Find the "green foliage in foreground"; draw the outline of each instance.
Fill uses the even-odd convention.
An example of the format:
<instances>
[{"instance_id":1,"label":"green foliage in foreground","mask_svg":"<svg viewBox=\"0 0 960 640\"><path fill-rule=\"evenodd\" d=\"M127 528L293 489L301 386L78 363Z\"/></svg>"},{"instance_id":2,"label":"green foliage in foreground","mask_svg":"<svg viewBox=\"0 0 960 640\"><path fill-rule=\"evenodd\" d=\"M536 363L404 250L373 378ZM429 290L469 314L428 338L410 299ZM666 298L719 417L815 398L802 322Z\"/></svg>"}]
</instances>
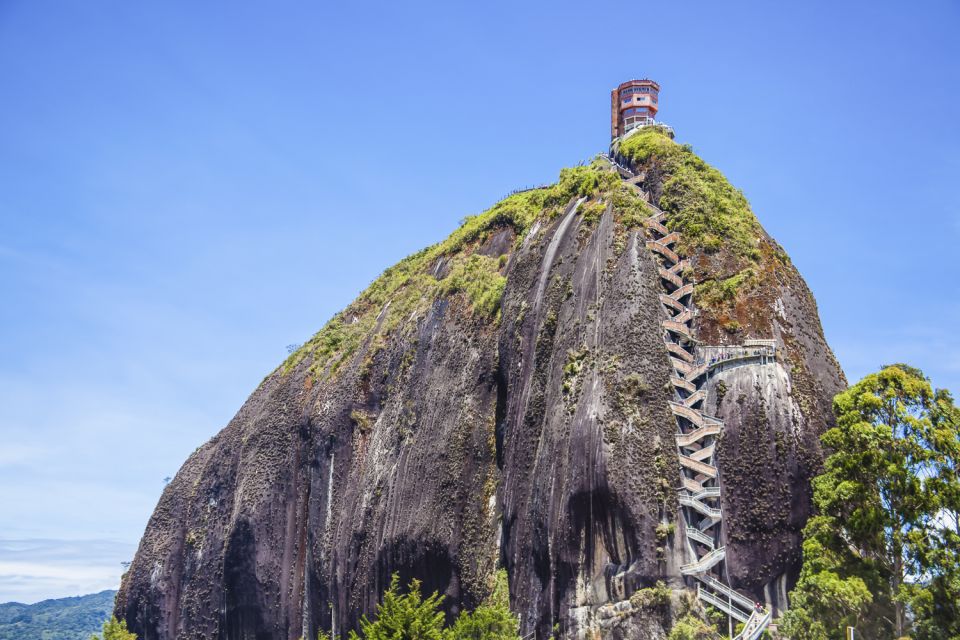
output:
<instances>
[{"instance_id":1,"label":"green foliage in foreground","mask_svg":"<svg viewBox=\"0 0 960 640\"><path fill-rule=\"evenodd\" d=\"M658 206L669 215L667 227L682 232L685 254L695 247L711 252L725 245L738 257L756 262L760 256L757 246L760 227L744 195L732 186L721 173L697 156L689 145L681 145L673 141L663 129L649 126L620 143L619 152L637 166L655 167L663 175L663 189Z\"/></svg>"},{"instance_id":2,"label":"green foliage in foreground","mask_svg":"<svg viewBox=\"0 0 960 640\"><path fill-rule=\"evenodd\" d=\"M715 630L691 613L679 618L671 630L668 636L668 640L712 640L717 637Z\"/></svg>"},{"instance_id":3,"label":"green foliage in foreground","mask_svg":"<svg viewBox=\"0 0 960 640\"><path fill-rule=\"evenodd\" d=\"M791 595L791 609L784 617L781 631L792 640L824 640L844 638L844 627L853 625L864 638L960 639L960 412L946 390L934 390L919 370L905 365L892 365L866 377L833 400L838 426L827 431L821 439L829 452L822 474L814 479L814 503L819 514L810 519L804 531L804 561L798 585Z\"/></svg>"},{"instance_id":4,"label":"green foliage in foreground","mask_svg":"<svg viewBox=\"0 0 960 640\"><path fill-rule=\"evenodd\" d=\"M137 636L133 633L127 630L126 621L119 621L114 617L104 623L101 637L96 635L92 636L91 640L137 640Z\"/></svg>"},{"instance_id":5,"label":"green foliage in foreground","mask_svg":"<svg viewBox=\"0 0 960 640\"><path fill-rule=\"evenodd\" d=\"M360 624L360 633L350 631L349 640L518 640L519 621L510 611L506 586L505 572L497 572L497 582L489 599L474 610L462 612L450 627L446 626L443 613L440 609L443 597L436 593L424 598L420 591L420 581L412 580L405 593L401 593L399 578L395 573L372 621L364 616ZM322 632L317 640L328 640L328 636Z\"/></svg>"},{"instance_id":6,"label":"green foliage in foreground","mask_svg":"<svg viewBox=\"0 0 960 640\"><path fill-rule=\"evenodd\" d=\"M440 295L465 294L474 315L496 321L506 281L501 272L503 265L499 260L473 253L474 248L496 230L510 228L521 240L538 218L549 219L559 213L574 197L593 197L621 186L618 175L596 164L562 169L558 182L552 186L514 194L502 200L483 213L465 218L461 226L444 241L415 253L385 271L348 308L337 314L312 338L288 358L282 369L287 372L305 358L313 357L312 371L318 375L332 375L370 338L382 340L402 326L408 318L422 316ZM446 278L438 280L434 272L439 260L445 260L450 272Z\"/></svg>"},{"instance_id":7,"label":"green foliage in foreground","mask_svg":"<svg viewBox=\"0 0 960 640\"><path fill-rule=\"evenodd\" d=\"M104 621L109 617L113 607L115 591L109 590L98 593L83 596L46 600L34 604L8 603L0 604L0 640L89 640L91 635L102 627Z\"/></svg>"}]
</instances>

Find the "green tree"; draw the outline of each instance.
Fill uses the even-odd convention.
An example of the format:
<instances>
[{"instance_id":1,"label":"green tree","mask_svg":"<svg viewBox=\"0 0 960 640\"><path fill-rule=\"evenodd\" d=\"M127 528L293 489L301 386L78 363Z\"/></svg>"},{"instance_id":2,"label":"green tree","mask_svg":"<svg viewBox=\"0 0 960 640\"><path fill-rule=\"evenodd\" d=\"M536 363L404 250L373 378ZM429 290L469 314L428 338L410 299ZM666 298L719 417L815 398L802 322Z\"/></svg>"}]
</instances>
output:
<instances>
[{"instance_id":1,"label":"green tree","mask_svg":"<svg viewBox=\"0 0 960 640\"><path fill-rule=\"evenodd\" d=\"M394 574L381 604L377 607L373 622L364 615L360 624L360 633L350 632L348 640L518 640L518 619L510 611L506 571L500 570L495 575L491 595L475 610L461 612L451 627L445 627L444 615L440 608L443 598L436 592L426 599L421 596L419 580L412 580L405 594L400 592L399 576ZM328 636L322 632L318 635L318 640L327 640Z\"/></svg>"},{"instance_id":2,"label":"green tree","mask_svg":"<svg viewBox=\"0 0 960 640\"><path fill-rule=\"evenodd\" d=\"M118 621L113 615L108 621L104 622L102 633L102 640L137 640L137 635L129 631L125 621ZM90 640L101 640L101 636L94 634Z\"/></svg>"},{"instance_id":3,"label":"green tree","mask_svg":"<svg viewBox=\"0 0 960 640\"><path fill-rule=\"evenodd\" d=\"M448 631L447 637L451 640L516 640L518 636L518 620L509 610L498 606L486 605L481 605L474 610L462 612Z\"/></svg>"},{"instance_id":4,"label":"green tree","mask_svg":"<svg viewBox=\"0 0 960 640\"><path fill-rule=\"evenodd\" d=\"M436 593L424 599L420 592L420 581L412 580L406 593L400 593L399 575L393 574L389 588L384 594L382 603L377 606L374 622L365 616L361 619L359 636L354 630L349 633L350 640L434 640L443 640L445 634L444 623L444 614L439 609L443 597Z\"/></svg>"},{"instance_id":5,"label":"green tree","mask_svg":"<svg viewBox=\"0 0 960 640\"><path fill-rule=\"evenodd\" d=\"M948 392L934 390L919 370L905 365L892 365L868 376L833 400L837 424L821 437L829 453L822 473L813 480L814 504L818 513L804 528L804 565L783 624L784 633L797 640L821 640L843 637L844 626L856 626L867 637L901 637L912 631L918 639L955 637L958 584L957 506L960 489L957 473L960 450L960 418Z\"/></svg>"},{"instance_id":6,"label":"green tree","mask_svg":"<svg viewBox=\"0 0 960 640\"><path fill-rule=\"evenodd\" d=\"M449 630L448 636L450 640L518 640L519 620L509 609L509 589L507 570L499 569L494 575L494 583L489 597L472 612L463 611Z\"/></svg>"}]
</instances>

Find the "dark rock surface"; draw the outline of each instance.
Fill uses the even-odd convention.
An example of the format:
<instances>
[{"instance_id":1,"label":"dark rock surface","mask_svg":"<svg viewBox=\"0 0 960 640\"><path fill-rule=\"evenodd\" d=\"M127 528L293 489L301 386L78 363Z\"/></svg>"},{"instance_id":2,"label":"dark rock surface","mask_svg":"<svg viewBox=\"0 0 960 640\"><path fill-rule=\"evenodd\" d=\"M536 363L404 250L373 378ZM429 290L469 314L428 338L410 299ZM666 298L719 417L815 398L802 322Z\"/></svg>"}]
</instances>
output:
<instances>
[{"instance_id":1,"label":"dark rock surface","mask_svg":"<svg viewBox=\"0 0 960 640\"><path fill-rule=\"evenodd\" d=\"M160 498L117 599L116 611L141 638L311 638L321 628L343 633L373 608L393 572L445 594L448 613L478 604L488 593L498 563L509 572L512 608L521 616L522 632L546 638L556 623L567 637L590 628L612 637L634 632L605 633L593 613L661 580L680 590L682 546L667 526L678 519L675 489L679 481L669 378L671 370L661 335L660 284L641 229L627 225L614 208L589 218L571 202L558 216L543 216L519 239L508 225L495 226L463 251L499 258L506 284L498 323L473 313L462 293L438 295L386 337L368 336L341 366L316 372L309 357L269 375L225 428L190 457ZM806 480L821 458L816 439L829 422L829 400L843 379L822 335L812 297L792 266L783 266L774 287L744 330L754 337L776 336L789 356L775 374L732 370L714 378L709 403L726 422L719 461L729 522L730 574L736 583L759 594L797 568L800 529L810 508ZM662 637L666 623L639 618L620 629L644 629L643 637ZM430 278L445 279L452 268L445 257L432 266Z\"/></svg>"}]
</instances>

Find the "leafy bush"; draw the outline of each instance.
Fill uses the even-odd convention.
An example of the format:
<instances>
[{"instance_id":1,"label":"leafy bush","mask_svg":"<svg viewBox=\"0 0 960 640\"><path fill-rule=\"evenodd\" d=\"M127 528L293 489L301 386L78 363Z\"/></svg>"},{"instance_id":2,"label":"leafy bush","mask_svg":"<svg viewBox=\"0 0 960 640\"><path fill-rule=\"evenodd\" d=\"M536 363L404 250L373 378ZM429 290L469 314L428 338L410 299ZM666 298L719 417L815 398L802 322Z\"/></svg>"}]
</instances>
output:
<instances>
[{"instance_id":1,"label":"leafy bush","mask_svg":"<svg viewBox=\"0 0 960 640\"><path fill-rule=\"evenodd\" d=\"M126 621L119 621L114 617L104 623L102 633L102 640L137 640L137 635L127 630ZM101 640L100 636L94 635L90 640Z\"/></svg>"},{"instance_id":2,"label":"leafy bush","mask_svg":"<svg viewBox=\"0 0 960 640\"><path fill-rule=\"evenodd\" d=\"M633 606L639 609L652 609L669 605L671 598L671 590L661 581L657 581L654 587L644 588L639 589L630 597L630 601Z\"/></svg>"},{"instance_id":3,"label":"leafy bush","mask_svg":"<svg viewBox=\"0 0 960 640\"><path fill-rule=\"evenodd\" d=\"M675 623L668 636L668 640L713 640L717 635L710 626L692 614L687 614Z\"/></svg>"},{"instance_id":4,"label":"leafy bush","mask_svg":"<svg viewBox=\"0 0 960 640\"><path fill-rule=\"evenodd\" d=\"M586 357L589 353L589 349L585 346L580 347L582 348L576 350L570 349L567 354L567 361L563 370L563 381L562 390L564 394L569 394L573 389L574 382L584 366Z\"/></svg>"},{"instance_id":5,"label":"leafy bush","mask_svg":"<svg viewBox=\"0 0 960 640\"><path fill-rule=\"evenodd\" d=\"M421 596L419 580L412 580L406 593L400 593L399 575L393 574L389 588L384 594L382 603L378 605L373 622L364 615L360 623L360 634L352 630L348 636L350 640L400 640L445 640L444 615L439 609L443 597L436 593L425 599Z\"/></svg>"},{"instance_id":6,"label":"leafy bush","mask_svg":"<svg viewBox=\"0 0 960 640\"><path fill-rule=\"evenodd\" d=\"M470 300L472 308L477 315L488 317L495 317L499 311L500 303L506 284L506 278L499 273L499 259L476 254L472 254L464 260L458 260L455 264L450 273L444 280L443 292L448 294L459 292L465 292Z\"/></svg>"},{"instance_id":7,"label":"leafy bush","mask_svg":"<svg viewBox=\"0 0 960 640\"><path fill-rule=\"evenodd\" d=\"M754 261L760 257L757 245L760 227L745 197L726 180L723 175L696 155L688 145L677 144L661 129L651 126L635 134L621 143L618 151L635 165L652 168L663 175L663 188L658 207L668 213L668 228L682 232L685 253L691 253L690 249L700 248L711 253L725 245L737 256Z\"/></svg>"},{"instance_id":8,"label":"leafy bush","mask_svg":"<svg viewBox=\"0 0 960 640\"><path fill-rule=\"evenodd\" d=\"M695 288L695 297L698 307L705 309L717 309L734 300L740 290L753 284L756 279L755 270L747 268L728 278L720 280L713 279L697 284Z\"/></svg>"}]
</instances>

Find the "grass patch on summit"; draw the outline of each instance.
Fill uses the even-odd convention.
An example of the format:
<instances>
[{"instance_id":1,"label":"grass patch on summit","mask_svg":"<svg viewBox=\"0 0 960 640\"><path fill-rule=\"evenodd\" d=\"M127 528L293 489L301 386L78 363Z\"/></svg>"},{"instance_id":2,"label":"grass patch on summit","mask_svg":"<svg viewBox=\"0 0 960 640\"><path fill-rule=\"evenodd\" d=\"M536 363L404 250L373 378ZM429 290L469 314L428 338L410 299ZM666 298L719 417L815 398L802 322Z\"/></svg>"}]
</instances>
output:
<instances>
[{"instance_id":1,"label":"grass patch on summit","mask_svg":"<svg viewBox=\"0 0 960 640\"><path fill-rule=\"evenodd\" d=\"M760 258L757 240L761 233L759 224L742 192L731 185L722 174L695 154L690 146L676 143L661 129L650 126L623 141L619 148L620 153L638 167L657 167L663 173L663 189L658 206L668 214L667 227L682 233L685 253L695 248L713 253L725 245L736 256L755 262Z\"/></svg>"}]
</instances>

